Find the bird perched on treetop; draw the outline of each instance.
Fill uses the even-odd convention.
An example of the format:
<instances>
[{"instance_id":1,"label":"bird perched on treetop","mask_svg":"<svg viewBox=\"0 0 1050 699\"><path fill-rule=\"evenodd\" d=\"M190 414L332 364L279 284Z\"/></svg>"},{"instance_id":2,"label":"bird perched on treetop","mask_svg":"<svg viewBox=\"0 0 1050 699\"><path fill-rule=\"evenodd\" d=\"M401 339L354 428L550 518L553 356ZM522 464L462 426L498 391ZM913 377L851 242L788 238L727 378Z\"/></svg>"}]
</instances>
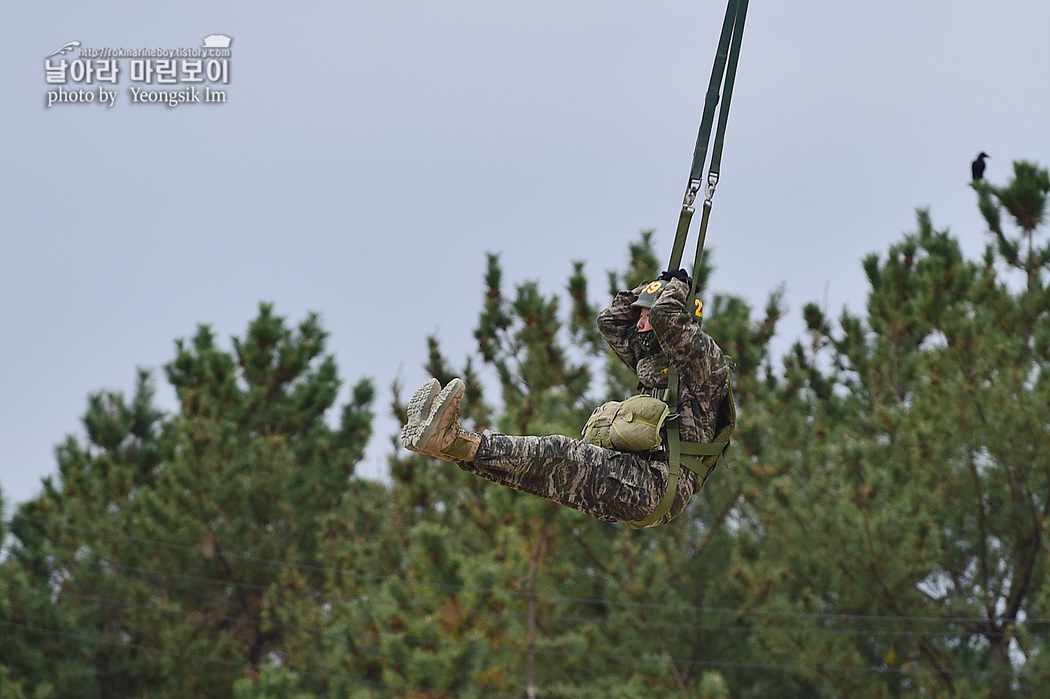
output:
<instances>
[{"instance_id":1,"label":"bird perched on treetop","mask_svg":"<svg viewBox=\"0 0 1050 699\"><path fill-rule=\"evenodd\" d=\"M988 154L982 151L972 163L971 166L972 180L977 181L982 180L986 165L985 162L985 158L991 157Z\"/></svg>"}]
</instances>

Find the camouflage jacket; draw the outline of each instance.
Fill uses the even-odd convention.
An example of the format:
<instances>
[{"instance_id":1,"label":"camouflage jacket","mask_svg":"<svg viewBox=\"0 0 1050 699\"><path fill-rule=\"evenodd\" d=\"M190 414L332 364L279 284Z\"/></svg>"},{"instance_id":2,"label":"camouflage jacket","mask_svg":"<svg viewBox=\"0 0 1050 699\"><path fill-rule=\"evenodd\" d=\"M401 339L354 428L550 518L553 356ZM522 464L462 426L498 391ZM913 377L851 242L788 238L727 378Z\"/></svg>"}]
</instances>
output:
<instances>
[{"instance_id":1,"label":"camouflage jacket","mask_svg":"<svg viewBox=\"0 0 1050 699\"><path fill-rule=\"evenodd\" d=\"M638 376L640 390L667 388L668 367L672 364L678 369L680 379L679 434L683 441L708 443L714 439L718 410L728 390L730 369L721 349L701 328L699 320L686 305L689 289L685 283L675 279L665 284L650 311L651 332L639 333L636 326L641 309L631 306L648 282L632 290L618 292L610 307L600 312L597 319L597 327L610 347Z\"/></svg>"}]
</instances>

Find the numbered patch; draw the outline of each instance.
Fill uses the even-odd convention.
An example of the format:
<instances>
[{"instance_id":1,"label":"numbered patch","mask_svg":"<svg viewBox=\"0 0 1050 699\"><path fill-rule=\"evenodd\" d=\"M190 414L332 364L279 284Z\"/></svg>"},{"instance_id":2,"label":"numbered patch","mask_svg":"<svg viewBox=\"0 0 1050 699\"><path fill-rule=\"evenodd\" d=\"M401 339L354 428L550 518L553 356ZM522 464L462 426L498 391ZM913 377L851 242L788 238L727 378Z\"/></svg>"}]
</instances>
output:
<instances>
[{"instance_id":1,"label":"numbered patch","mask_svg":"<svg viewBox=\"0 0 1050 699\"><path fill-rule=\"evenodd\" d=\"M651 294L655 294L661 289L663 285L662 281L657 280L650 283L645 289L645 293Z\"/></svg>"},{"instance_id":2,"label":"numbered patch","mask_svg":"<svg viewBox=\"0 0 1050 699\"><path fill-rule=\"evenodd\" d=\"M695 316L702 318L703 316L703 304L701 300L695 298L694 302L695 306Z\"/></svg>"}]
</instances>

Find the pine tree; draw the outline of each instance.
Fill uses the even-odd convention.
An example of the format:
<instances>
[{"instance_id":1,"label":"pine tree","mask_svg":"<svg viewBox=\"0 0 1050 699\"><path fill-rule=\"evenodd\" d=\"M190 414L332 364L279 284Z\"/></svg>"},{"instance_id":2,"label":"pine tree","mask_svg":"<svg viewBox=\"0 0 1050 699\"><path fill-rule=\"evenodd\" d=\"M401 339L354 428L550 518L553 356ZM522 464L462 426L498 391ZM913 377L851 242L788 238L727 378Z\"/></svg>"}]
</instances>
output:
<instances>
[{"instance_id":1,"label":"pine tree","mask_svg":"<svg viewBox=\"0 0 1050 699\"><path fill-rule=\"evenodd\" d=\"M891 247L884 260L872 254L863 262L871 287L865 319L844 312L836 328L814 304L804 310L814 340L808 350L799 343L787 360L777 403L780 420L769 423L770 437L755 470L755 495L749 505L750 539L742 536L735 576L750 605L770 614L753 635L753 646L766 663L784 665L787 678L762 696L1028 696L1040 682L1045 653L1041 622L1026 623L1041 616L1048 547L1043 537L1050 505L1050 445L1047 441L1046 406L1050 404L1050 303L1046 294L1047 254L1034 243L1048 188L1045 170L1019 163L1014 180L1002 189L979 184L980 206L996 239L979 263L965 260L956 239L934 228L927 212L918 212L918 231ZM999 209L1009 210L1022 235L1011 238L1002 231ZM1014 292L1001 276L1013 267L1024 274L1025 286Z\"/></svg>"},{"instance_id":2,"label":"pine tree","mask_svg":"<svg viewBox=\"0 0 1050 699\"><path fill-rule=\"evenodd\" d=\"M317 588L324 582L318 556L329 512L363 490L352 477L370 433L372 389L368 380L359 381L336 429L324 422L340 386L333 357L325 354L325 334L314 314L293 329L265 303L242 339L234 339L232 352L218 348L213 332L203 325L191 342L178 341L176 357L164 370L179 399L179 413L166 417L153 407L151 379L144 371L131 401L115 392L92 395L84 421L86 442L71 436L59 450L60 480L47 479L43 496L22 506L12 525L16 541L7 573L27 582L15 607L24 610L26 625L50 630L47 634L22 628L28 647L53 645L45 654L62 670L57 673L30 653L20 653L18 671L28 690L42 696L229 696L233 682L240 677L256 678L266 662L282 658L288 628L273 611L285 599L285 580L306 577ZM47 608L39 604L40 594L54 601Z\"/></svg>"},{"instance_id":3,"label":"pine tree","mask_svg":"<svg viewBox=\"0 0 1050 699\"><path fill-rule=\"evenodd\" d=\"M483 696L616 697L1031 696L1046 679L1050 584L1044 535L1050 510L1050 460L1046 408L1050 403L1050 245L1042 237L1050 176L1037 165L1021 162L1006 185L974 184L992 239L981 261L966 260L957 241L919 211L917 231L863 264L871 286L866 313L832 319L813 303L802 309L810 333L774 369L769 345L782 311L782 291L774 290L760 320L744 300L709 291L710 266L700 270L706 329L731 358L739 421L728 461L672 524L636 532L494 484L439 460L396 451L389 485L353 477L370 432L372 386L358 382L336 428L326 422L340 384L316 315L292 328L266 305L227 352L206 326L182 342L164 374L179 398L175 415L154 408L152 376L141 371L132 396L106 391L89 397L82 438L70 438L57 449L59 474L12 518L10 553L0 564L0 697L235 696L243 699ZM592 302L582 262L574 262L563 294L547 294L532 280L506 293L498 256L488 258L474 353L457 369L428 337L426 371L444 383L458 374L468 382L462 414L467 429L575 435L595 404L634 392L636 378L603 345L592 320L611 295L659 272L651 231L629 246L626 271L608 273L610 296ZM403 387L395 382L393 412L404 422Z\"/></svg>"},{"instance_id":4,"label":"pine tree","mask_svg":"<svg viewBox=\"0 0 1050 699\"><path fill-rule=\"evenodd\" d=\"M402 567L388 560L391 577L376 588L344 580L338 596L353 599L368 594L371 617L359 617L363 605L341 604L341 624L366 623L370 637L386 640L368 656L373 678L388 687L411 686L453 691L538 694L555 697L653 697L697 689L702 682L715 695L723 680L703 669L713 662L736 659L747 638L728 639L705 628L725 619L691 618L682 624L681 613L655 611L731 604L721 575L731 539L725 526L741 493L726 473L710 501L693 506L672 526L640 533L488 482L436 460L410 454L392 462L394 508L389 516L404 530ZM589 301L582 263L575 263L567 285L566 321L557 297L543 297L536 282L520 283L510 299L505 295L498 258L490 255L476 337L482 366L493 367L501 394L502 411L487 406L472 358L464 369L468 390L462 410L467 428L496 427L513 434L576 434L596 402L633 393L636 380L605 347L593 323L600 305ZM737 381L748 387L745 400L756 401L766 383L756 376L780 311L778 293L772 296L766 320L751 322L749 306L736 298L715 296L710 326L744 355ZM626 273L608 275L613 292L655 277L658 271L649 232L630 247ZM428 371L444 383L456 374L431 337ZM595 378L605 373L606 390L595 392ZM339 559L351 566L354 556L345 554ZM455 624L440 628L438 618Z\"/></svg>"}]
</instances>

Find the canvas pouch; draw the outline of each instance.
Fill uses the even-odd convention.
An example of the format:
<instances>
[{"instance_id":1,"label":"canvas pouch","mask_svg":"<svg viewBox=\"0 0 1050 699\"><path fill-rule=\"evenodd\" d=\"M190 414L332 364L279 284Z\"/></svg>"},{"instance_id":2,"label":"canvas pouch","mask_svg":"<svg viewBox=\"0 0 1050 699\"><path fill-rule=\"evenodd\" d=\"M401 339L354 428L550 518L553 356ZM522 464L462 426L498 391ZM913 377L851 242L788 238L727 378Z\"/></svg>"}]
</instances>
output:
<instances>
[{"instance_id":1,"label":"canvas pouch","mask_svg":"<svg viewBox=\"0 0 1050 699\"><path fill-rule=\"evenodd\" d=\"M613 450L628 452L648 451L655 448L661 444L660 431L669 413L669 407L664 401L647 395L635 395L623 401L610 401L599 406L594 410L584 426L582 433L583 441Z\"/></svg>"}]
</instances>

